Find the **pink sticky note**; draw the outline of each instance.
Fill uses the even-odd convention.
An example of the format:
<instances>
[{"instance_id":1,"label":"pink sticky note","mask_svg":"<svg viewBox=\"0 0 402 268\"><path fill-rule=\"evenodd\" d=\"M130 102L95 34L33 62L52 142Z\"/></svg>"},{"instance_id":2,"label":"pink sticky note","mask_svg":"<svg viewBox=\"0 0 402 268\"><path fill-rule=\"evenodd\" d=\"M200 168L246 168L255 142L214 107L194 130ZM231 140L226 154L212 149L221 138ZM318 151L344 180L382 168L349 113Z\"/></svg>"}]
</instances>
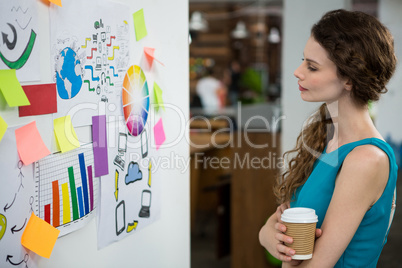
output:
<instances>
[{"instance_id":1,"label":"pink sticky note","mask_svg":"<svg viewBox=\"0 0 402 268\"><path fill-rule=\"evenodd\" d=\"M158 149L159 151L160 146L165 142L166 138L163 125L162 119L159 119L159 120L155 126L154 127L154 137L157 151Z\"/></svg>"},{"instance_id":2,"label":"pink sticky note","mask_svg":"<svg viewBox=\"0 0 402 268\"><path fill-rule=\"evenodd\" d=\"M50 152L44 143L36 126L36 122L34 121L26 125L15 130L15 134L17 146L17 148L20 158L24 164L24 165L28 165L50 154Z\"/></svg>"},{"instance_id":3,"label":"pink sticky note","mask_svg":"<svg viewBox=\"0 0 402 268\"><path fill-rule=\"evenodd\" d=\"M147 60L149 64L149 66L152 66L152 64L154 60L161 64L163 67L164 65L164 64L155 58L154 55L155 48L145 47L144 48L144 52Z\"/></svg>"}]
</instances>

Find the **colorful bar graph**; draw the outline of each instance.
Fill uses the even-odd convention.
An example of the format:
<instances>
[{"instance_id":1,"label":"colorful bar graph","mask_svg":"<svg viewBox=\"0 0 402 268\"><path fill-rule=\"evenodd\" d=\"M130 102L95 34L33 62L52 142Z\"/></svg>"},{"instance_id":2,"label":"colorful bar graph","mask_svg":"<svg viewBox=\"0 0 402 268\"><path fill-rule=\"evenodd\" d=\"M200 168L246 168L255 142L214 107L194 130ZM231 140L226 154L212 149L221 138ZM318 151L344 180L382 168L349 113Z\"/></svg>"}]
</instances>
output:
<instances>
[{"instance_id":1,"label":"colorful bar graph","mask_svg":"<svg viewBox=\"0 0 402 268\"><path fill-rule=\"evenodd\" d=\"M92 211L94 206L94 202L93 185L93 180L92 171L92 167L91 165L87 167L88 175L89 185L90 201L90 210Z\"/></svg>"},{"instance_id":2,"label":"colorful bar graph","mask_svg":"<svg viewBox=\"0 0 402 268\"><path fill-rule=\"evenodd\" d=\"M79 159L80 168L81 176L82 186L84 202L85 213L84 215L88 214L90 212L89 208L88 195L88 189L87 178L86 174L85 163L84 155L85 154L81 153L78 155Z\"/></svg>"},{"instance_id":3,"label":"colorful bar graph","mask_svg":"<svg viewBox=\"0 0 402 268\"><path fill-rule=\"evenodd\" d=\"M63 208L63 224L69 223L71 220L70 200L69 196L68 187L68 183L64 183L60 186L62 186L62 190Z\"/></svg>"},{"instance_id":4,"label":"colorful bar graph","mask_svg":"<svg viewBox=\"0 0 402 268\"><path fill-rule=\"evenodd\" d=\"M54 227L60 230L62 236L67 234L76 229L74 226L78 227L92 219L94 208L96 208L99 182L94 176L94 165L93 146L91 142L76 149L63 153L52 154L39 160L35 164L35 181L38 194L37 199L37 205L38 217L47 222Z\"/></svg>"},{"instance_id":5,"label":"colorful bar graph","mask_svg":"<svg viewBox=\"0 0 402 268\"><path fill-rule=\"evenodd\" d=\"M84 216L85 216L85 214L83 202L82 192L82 188L81 186L77 188L78 200L80 216L80 218Z\"/></svg>"},{"instance_id":6,"label":"colorful bar graph","mask_svg":"<svg viewBox=\"0 0 402 268\"><path fill-rule=\"evenodd\" d=\"M73 220L77 220L79 218L78 205L77 194L76 189L74 176L74 172L73 167L69 167L68 169L69 181L70 185L71 201L72 208L73 214Z\"/></svg>"},{"instance_id":7,"label":"colorful bar graph","mask_svg":"<svg viewBox=\"0 0 402 268\"><path fill-rule=\"evenodd\" d=\"M53 181L52 184L52 193L53 211L53 225L54 227L58 227L60 224L60 203L59 190L59 186L58 181Z\"/></svg>"},{"instance_id":8,"label":"colorful bar graph","mask_svg":"<svg viewBox=\"0 0 402 268\"><path fill-rule=\"evenodd\" d=\"M46 204L48 205L45 205L44 212L45 210L45 221L50 224L51 224L50 221L51 221L50 214L51 205L50 204Z\"/></svg>"}]
</instances>

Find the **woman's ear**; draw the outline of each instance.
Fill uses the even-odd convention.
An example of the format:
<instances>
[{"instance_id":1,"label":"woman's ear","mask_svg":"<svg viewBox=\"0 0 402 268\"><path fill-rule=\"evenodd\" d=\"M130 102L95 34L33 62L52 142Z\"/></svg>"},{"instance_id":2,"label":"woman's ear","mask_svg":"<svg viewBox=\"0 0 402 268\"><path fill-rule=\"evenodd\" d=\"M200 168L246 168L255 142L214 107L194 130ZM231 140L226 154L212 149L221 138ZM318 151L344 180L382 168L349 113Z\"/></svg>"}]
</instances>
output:
<instances>
[{"instance_id":1,"label":"woman's ear","mask_svg":"<svg viewBox=\"0 0 402 268\"><path fill-rule=\"evenodd\" d=\"M353 87L353 85L350 79L348 79L345 83L345 88L347 91L351 91Z\"/></svg>"}]
</instances>

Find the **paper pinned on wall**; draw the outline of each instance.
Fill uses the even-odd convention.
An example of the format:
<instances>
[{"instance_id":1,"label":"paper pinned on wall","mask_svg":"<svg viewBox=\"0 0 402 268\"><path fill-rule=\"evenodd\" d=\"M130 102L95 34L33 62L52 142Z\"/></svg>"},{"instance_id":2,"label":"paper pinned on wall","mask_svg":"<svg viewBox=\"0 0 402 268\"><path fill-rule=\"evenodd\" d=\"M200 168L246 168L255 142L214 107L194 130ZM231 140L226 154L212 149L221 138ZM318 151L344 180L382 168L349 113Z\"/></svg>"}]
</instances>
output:
<instances>
[{"instance_id":1,"label":"paper pinned on wall","mask_svg":"<svg viewBox=\"0 0 402 268\"><path fill-rule=\"evenodd\" d=\"M22 86L23 89L31 105L27 106L19 106L19 117L27 116L47 114L56 113L57 111L57 96L56 83L51 84L40 84L36 85Z\"/></svg>"},{"instance_id":2,"label":"paper pinned on wall","mask_svg":"<svg viewBox=\"0 0 402 268\"><path fill-rule=\"evenodd\" d=\"M60 231L45 221L39 218L32 212L31 216L23 233L21 239L21 244L28 249L45 258L50 258L52 252Z\"/></svg>"},{"instance_id":3,"label":"paper pinned on wall","mask_svg":"<svg viewBox=\"0 0 402 268\"><path fill-rule=\"evenodd\" d=\"M154 82L154 96L156 107L156 109L158 112L160 107L162 107L164 111L165 109L164 104L162 96L162 90L156 82Z\"/></svg>"},{"instance_id":4,"label":"paper pinned on wall","mask_svg":"<svg viewBox=\"0 0 402 268\"><path fill-rule=\"evenodd\" d=\"M139 10L133 14L134 25L136 37L136 41L138 41L147 36L147 31L145 23L144 14L143 9L141 9Z\"/></svg>"},{"instance_id":5,"label":"paper pinned on wall","mask_svg":"<svg viewBox=\"0 0 402 268\"><path fill-rule=\"evenodd\" d=\"M0 115L0 141L1 141L7 129L8 125Z\"/></svg>"},{"instance_id":6,"label":"paper pinned on wall","mask_svg":"<svg viewBox=\"0 0 402 268\"><path fill-rule=\"evenodd\" d=\"M26 125L15 130L15 133L17 148L20 158L24 165L28 165L50 154L50 152L44 143L41 137L36 125L36 120Z\"/></svg>"},{"instance_id":7,"label":"paper pinned on wall","mask_svg":"<svg viewBox=\"0 0 402 268\"><path fill-rule=\"evenodd\" d=\"M98 177L109 174L108 165L108 151L107 142L106 119L106 115L102 115L98 116L92 116L92 127L93 147L94 159L95 177Z\"/></svg>"},{"instance_id":8,"label":"paper pinned on wall","mask_svg":"<svg viewBox=\"0 0 402 268\"><path fill-rule=\"evenodd\" d=\"M17 78L19 82L38 81L41 79L40 70L41 57L39 39L45 33L38 28L39 13L40 15L38 1L13 0L11 1L0 1L0 8L1 12L0 21L0 33L4 33L0 37L1 46L0 57L0 69L15 69Z\"/></svg>"},{"instance_id":9,"label":"paper pinned on wall","mask_svg":"<svg viewBox=\"0 0 402 268\"><path fill-rule=\"evenodd\" d=\"M160 146L165 142L166 138L163 125L162 118L161 118L154 127L154 137L155 141L156 149L159 150Z\"/></svg>"},{"instance_id":10,"label":"paper pinned on wall","mask_svg":"<svg viewBox=\"0 0 402 268\"><path fill-rule=\"evenodd\" d=\"M149 65L150 66L152 66L154 60L156 61L163 66L164 66L164 64L155 58L154 55L155 48L145 47L144 48L144 52Z\"/></svg>"},{"instance_id":11,"label":"paper pinned on wall","mask_svg":"<svg viewBox=\"0 0 402 268\"><path fill-rule=\"evenodd\" d=\"M62 7L62 5L61 0L48 0L51 2L61 7Z\"/></svg>"},{"instance_id":12,"label":"paper pinned on wall","mask_svg":"<svg viewBox=\"0 0 402 268\"><path fill-rule=\"evenodd\" d=\"M30 103L16 76L16 69L6 69L4 70L0 70L0 90L2 91L3 95L7 102L10 107L30 105Z\"/></svg>"},{"instance_id":13,"label":"paper pinned on wall","mask_svg":"<svg viewBox=\"0 0 402 268\"><path fill-rule=\"evenodd\" d=\"M66 116L54 119L54 131L58 145L62 153L69 151L76 148L80 147L80 144L72 124L70 115Z\"/></svg>"}]
</instances>

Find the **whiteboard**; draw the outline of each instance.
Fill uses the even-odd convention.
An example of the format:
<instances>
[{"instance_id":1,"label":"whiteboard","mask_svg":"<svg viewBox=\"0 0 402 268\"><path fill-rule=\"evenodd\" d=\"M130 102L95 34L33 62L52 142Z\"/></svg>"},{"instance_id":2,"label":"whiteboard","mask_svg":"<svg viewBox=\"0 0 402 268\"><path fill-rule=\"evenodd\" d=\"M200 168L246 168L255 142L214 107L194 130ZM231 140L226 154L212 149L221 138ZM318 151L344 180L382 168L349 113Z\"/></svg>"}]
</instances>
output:
<instances>
[{"instance_id":1,"label":"whiteboard","mask_svg":"<svg viewBox=\"0 0 402 268\"><path fill-rule=\"evenodd\" d=\"M95 219L81 229L58 239L49 259L37 257L36 262L39 267L190 267L190 244L189 169L165 168L163 172L163 178L160 182L162 190L161 197L161 215L159 220L143 229L116 243L110 245L100 250L97 249L97 228ZM163 89L163 97L166 109L163 113L163 117L166 136L165 146L159 150L160 156L170 157L172 153L189 161L189 133L188 128L189 104L188 53L189 49L188 38L188 1L182 0L169 1L157 0L148 1L128 0L119 0L118 2L128 5L131 13L143 8L148 35L137 42L133 36L130 41L130 52L131 64L143 65L145 61L143 47L155 47L155 57L165 65L163 66L155 62L152 70L154 78L157 77L159 86ZM38 39L40 50L40 81L20 83L23 85L53 83L50 62L49 6L47 0L37 1L38 9L38 30L41 34ZM18 118L18 107L11 108L4 104L0 108L0 114L10 127L29 123L36 120L39 131L47 147L54 152L56 147L53 132L52 115L45 115ZM80 127L75 130L81 143L91 140L91 134L90 127Z\"/></svg>"}]
</instances>

